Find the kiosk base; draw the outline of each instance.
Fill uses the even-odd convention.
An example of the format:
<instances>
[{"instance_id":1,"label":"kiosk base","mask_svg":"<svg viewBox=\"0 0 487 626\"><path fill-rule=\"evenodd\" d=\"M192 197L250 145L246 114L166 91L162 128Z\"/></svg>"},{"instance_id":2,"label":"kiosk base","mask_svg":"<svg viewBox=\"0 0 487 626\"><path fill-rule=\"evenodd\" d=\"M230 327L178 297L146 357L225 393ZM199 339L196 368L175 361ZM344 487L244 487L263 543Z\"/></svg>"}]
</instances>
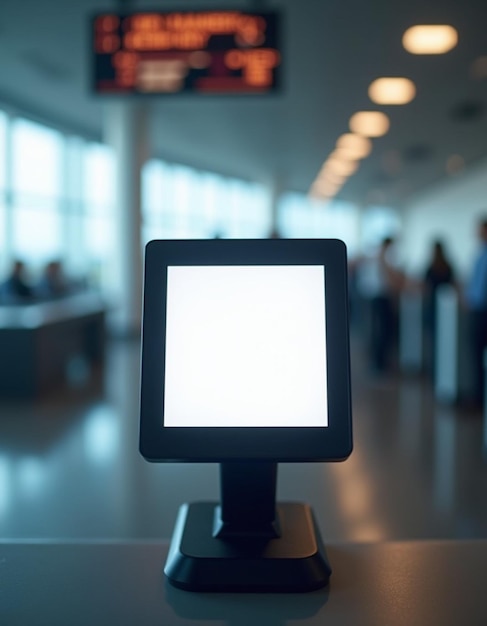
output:
<instances>
[{"instance_id":1,"label":"kiosk base","mask_svg":"<svg viewBox=\"0 0 487 626\"><path fill-rule=\"evenodd\" d=\"M164 572L173 586L190 591L223 592L304 592L316 590L327 585L331 571L310 506L300 503L281 503L276 506L281 536L274 538L250 537L239 537L224 539L215 537L215 518L218 514L218 502L202 502L182 505L179 512Z\"/></svg>"}]
</instances>

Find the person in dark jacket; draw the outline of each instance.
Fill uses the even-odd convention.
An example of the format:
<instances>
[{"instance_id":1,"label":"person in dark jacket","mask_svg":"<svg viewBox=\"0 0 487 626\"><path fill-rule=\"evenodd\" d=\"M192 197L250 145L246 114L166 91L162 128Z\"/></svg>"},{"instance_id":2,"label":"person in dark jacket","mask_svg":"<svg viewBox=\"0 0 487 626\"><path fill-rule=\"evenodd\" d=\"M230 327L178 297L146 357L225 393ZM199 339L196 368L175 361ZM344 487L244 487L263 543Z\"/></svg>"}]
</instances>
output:
<instances>
[{"instance_id":1,"label":"person in dark jacket","mask_svg":"<svg viewBox=\"0 0 487 626\"><path fill-rule=\"evenodd\" d=\"M427 367L432 373L434 369L433 365L434 361L435 345L437 298L438 291L441 287L449 285L455 286L455 273L451 263L448 259L442 241L437 240L433 242L431 259L425 272L423 279L424 303L423 317L424 321L425 336L427 347Z\"/></svg>"},{"instance_id":2,"label":"person in dark jacket","mask_svg":"<svg viewBox=\"0 0 487 626\"><path fill-rule=\"evenodd\" d=\"M28 300L33 297L33 291L31 286L27 282L25 278L25 266L23 262L19 260L15 260L12 266L12 269L10 274L0 288L0 292L5 300L9 302Z\"/></svg>"},{"instance_id":3,"label":"person in dark jacket","mask_svg":"<svg viewBox=\"0 0 487 626\"><path fill-rule=\"evenodd\" d=\"M470 316L471 341L473 372L473 400L480 409L485 401L484 380L484 353L487 348L487 215L479 222L478 233L480 244L480 248L476 257L467 290L467 300Z\"/></svg>"}]
</instances>

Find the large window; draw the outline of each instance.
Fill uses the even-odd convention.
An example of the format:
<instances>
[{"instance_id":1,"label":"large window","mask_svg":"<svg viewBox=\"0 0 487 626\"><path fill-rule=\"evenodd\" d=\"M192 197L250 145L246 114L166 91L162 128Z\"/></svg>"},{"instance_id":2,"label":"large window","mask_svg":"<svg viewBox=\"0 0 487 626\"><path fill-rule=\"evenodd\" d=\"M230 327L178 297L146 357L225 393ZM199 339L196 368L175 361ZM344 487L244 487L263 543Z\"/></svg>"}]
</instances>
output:
<instances>
[{"instance_id":1,"label":"large window","mask_svg":"<svg viewBox=\"0 0 487 626\"><path fill-rule=\"evenodd\" d=\"M262 185L252 184L237 180L231 180L226 185L225 198L221 205L219 227L225 236L235 238L259 238L268 236L271 230L270 195Z\"/></svg>"},{"instance_id":2,"label":"large window","mask_svg":"<svg viewBox=\"0 0 487 626\"><path fill-rule=\"evenodd\" d=\"M184 166L167 164L159 160L151 160L144 166L142 182L143 226L143 241L158 238L211 238L216 236L227 237L254 238L264 237L270 232L270 216L269 195L262 185L224 177L208 172L200 172Z\"/></svg>"},{"instance_id":3,"label":"large window","mask_svg":"<svg viewBox=\"0 0 487 626\"><path fill-rule=\"evenodd\" d=\"M84 147L82 165L82 204L84 209L82 217L82 230L84 241L84 256L91 281L100 286L108 286L112 273L111 263L114 252L115 218L115 167L113 154L110 148L101 144L89 143Z\"/></svg>"},{"instance_id":4,"label":"large window","mask_svg":"<svg viewBox=\"0 0 487 626\"><path fill-rule=\"evenodd\" d=\"M13 259L22 259L26 264L31 278L35 281L46 263L61 258L68 273L88 280L103 287L109 287L113 271L117 215L114 154L107 146L89 141L16 116L9 117L0 110L0 271L3 276ZM263 237L270 232L270 207L268 194L263 186L152 159L143 169L142 186L142 239L163 238Z\"/></svg>"},{"instance_id":5,"label":"large window","mask_svg":"<svg viewBox=\"0 0 487 626\"><path fill-rule=\"evenodd\" d=\"M80 277L86 272L87 244L84 231L85 219L85 207L83 195L84 184L83 177L83 164L85 143L80 137L69 136L66 143L65 160L65 176L63 185L64 197L63 209L65 214L65 240L64 261L70 272Z\"/></svg>"},{"instance_id":6,"label":"large window","mask_svg":"<svg viewBox=\"0 0 487 626\"><path fill-rule=\"evenodd\" d=\"M44 265L53 259L61 259L71 276L93 279L103 282L103 273L111 254L114 188L113 155L105 145L87 142L80 137L67 135L49 127L18 117L9 118L0 111L0 269L3 276L14 259L21 259L26 263L31 280L36 281Z\"/></svg>"},{"instance_id":7,"label":"large window","mask_svg":"<svg viewBox=\"0 0 487 626\"><path fill-rule=\"evenodd\" d=\"M63 147L64 147L63 136L59 132L23 119L15 119L12 123L12 186L15 193L22 197L35 196L50 199L60 196L62 175Z\"/></svg>"},{"instance_id":8,"label":"large window","mask_svg":"<svg viewBox=\"0 0 487 626\"><path fill-rule=\"evenodd\" d=\"M5 114L0 111L0 276L4 273L9 255L7 247L7 222L6 199L6 164L7 142L7 118Z\"/></svg>"},{"instance_id":9,"label":"large window","mask_svg":"<svg viewBox=\"0 0 487 626\"><path fill-rule=\"evenodd\" d=\"M59 205L61 198L64 142L61 133L23 119L16 119L12 122L11 135L12 235L12 247L15 255L29 263L42 263L53 257L61 257L63 252L62 214Z\"/></svg>"},{"instance_id":10,"label":"large window","mask_svg":"<svg viewBox=\"0 0 487 626\"><path fill-rule=\"evenodd\" d=\"M361 233L361 247L366 251L375 248L383 238L396 235L400 231L401 222L400 217L397 211L389 207L377 206L370 206L363 210Z\"/></svg>"},{"instance_id":11,"label":"large window","mask_svg":"<svg viewBox=\"0 0 487 626\"><path fill-rule=\"evenodd\" d=\"M114 154L109 147L0 111L0 280L14 258L25 260L32 280L36 280L44 265L51 260L60 259L71 276L88 279L90 283L109 289L115 273L117 220L122 217L117 214ZM271 192L264 185L151 159L143 168L141 185L142 197L142 243L155 238L265 238L273 229ZM337 202L327 206L311 203L304 194L288 193L280 198L278 231L285 237L337 237L345 240L351 252L390 227L396 217L382 210L360 215L356 206Z\"/></svg>"},{"instance_id":12,"label":"large window","mask_svg":"<svg viewBox=\"0 0 487 626\"><path fill-rule=\"evenodd\" d=\"M6 172L7 130L7 117L4 112L0 111L0 192L4 192L6 185Z\"/></svg>"},{"instance_id":13,"label":"large window","mask_svg":"<svg viewBox=\"0 0 487 626\"><path fill-rule=\"evenodd\" d=\"M347 245L350 254L356 253L359 245L359 211L356 206L350 203L337 201L327 204L308 198L302 194L288 193L281 198L279 209L279 231L284 237L314 238L318 237L327 238L338 238L344 240Z\"/></svg>"}]
</instances>

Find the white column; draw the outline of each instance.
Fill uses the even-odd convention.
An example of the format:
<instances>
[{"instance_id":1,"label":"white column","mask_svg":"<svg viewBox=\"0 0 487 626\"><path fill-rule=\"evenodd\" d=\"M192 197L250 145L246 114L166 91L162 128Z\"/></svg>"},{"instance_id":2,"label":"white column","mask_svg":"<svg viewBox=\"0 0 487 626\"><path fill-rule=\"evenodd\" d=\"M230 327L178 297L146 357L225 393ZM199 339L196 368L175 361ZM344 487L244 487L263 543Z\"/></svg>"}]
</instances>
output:
<instances>
[{"instance_id":1,"label":"white column","mask_svg":"<svg viewBox=\"0 0 487 626\"><path fill-rule=\"evenodd\" d=\"M421 294L405 292L401 294L399 304L399 360L402 371L412 373L417 373L421 372L423 365L423 300Z\"/></svg>"},{"instance_id":2,"label":"white column","mask_svg":"<svg viewBox=\"0 0 487 626\"><path fill-rule=\"evenodd\" d=\"M450 286L443 286L438 289L437 297L435 348L435 396L442 401L452 403L458 399L459 387L459 374L458 370L459 358L459 317L458 296L454 288Z\"/></svg>"},{"instance_id":3,"label":"white column","mask_svg":"<svg viewBox=\"0 0 487 626\"><path fill-rule=\"evenodd\" d=\"M116 181L115 204L116 208L115 237L114 289L116 306L112 319L113 329L117 333L130 335L140 333L142 310L142 277L143 271L141 225L141 170L144 162L148 157L147 118L146 108L141 103L119 100L107 104L105 111L104 129L106 142L114 149L116 168Z\"/></svg>"},{"instance_id":4,"label":"white column","mask_svg":"<svg viewBox=\"0 0 487 626\"><path fill-rule=\"evenodd\" d=\"M362 205L357 205L357 218L356 222L357 234L357 239L358 247L357 252L360 256L364 252L366 248L365 241L365 230L364 226L366 207Z\"/></svg>"},{"instance_id":5,"label":"white column","mask_svg":"<svg viewBox=\"0 0 487 626\"><path fill-rule=\"evenodd\" d=\"M279 201L282 194L284 190L283 180L277 176L270 181L269 185L270 193L271 215L270 234L277 234L282 235L279 228Z\"/></svg>"},{"instance_id":6,"label":"white column","mask_svg":"<svg viewBox=\"0 0 487 626\"><path fill-rule=\"evenodd\" d=\"M61 208L63 222L64 246L62 257L66 266L68 273L77 277L83 275L86 270L86 261L88 254L86 248L86 236L82 236L85 216L80 211L80 200L83 196L84 169L83 150L86 144L80 137L67 136L64 146L63 179L62 204Z\"/></svg>"},{"instance_id":7,"label":"white column","mask_svg":"<svg viewBox=\"0 0 487 626\"><path fill-rule=\"evenodd\" d=\"M5 244L4 255L5 267L3 268L5 272L10 271L10 267L14 259L15 255L13 243L14 239L13 198L14 197L13 190L13 131L12 126L14 118L7 113L5 143L5 236Z\"/></svg>"}]
</instances>

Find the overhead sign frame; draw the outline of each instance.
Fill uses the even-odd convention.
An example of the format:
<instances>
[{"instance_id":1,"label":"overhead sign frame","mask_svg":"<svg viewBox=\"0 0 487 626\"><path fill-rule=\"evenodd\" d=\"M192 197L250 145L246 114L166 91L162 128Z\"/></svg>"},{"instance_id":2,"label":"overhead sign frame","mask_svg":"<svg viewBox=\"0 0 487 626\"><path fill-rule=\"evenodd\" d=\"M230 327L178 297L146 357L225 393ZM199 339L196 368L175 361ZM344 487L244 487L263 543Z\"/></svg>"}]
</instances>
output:
<instances>
[{"instance_id":1,"label":"overhead sign frame","mask_svg":"<svg viewBox=\"0 0 487 626\"><path fill-rule=\"evenodd\" d=\"M281 54L279 42L280 15L275 12L261 12L230 10L196 11L110 13L97 14L92 20L93 88L97 94L127 95L131 94L154 95L197 94L222 95L263 95L279 91L281 84Z\"/></svg>"}]
</instances>

